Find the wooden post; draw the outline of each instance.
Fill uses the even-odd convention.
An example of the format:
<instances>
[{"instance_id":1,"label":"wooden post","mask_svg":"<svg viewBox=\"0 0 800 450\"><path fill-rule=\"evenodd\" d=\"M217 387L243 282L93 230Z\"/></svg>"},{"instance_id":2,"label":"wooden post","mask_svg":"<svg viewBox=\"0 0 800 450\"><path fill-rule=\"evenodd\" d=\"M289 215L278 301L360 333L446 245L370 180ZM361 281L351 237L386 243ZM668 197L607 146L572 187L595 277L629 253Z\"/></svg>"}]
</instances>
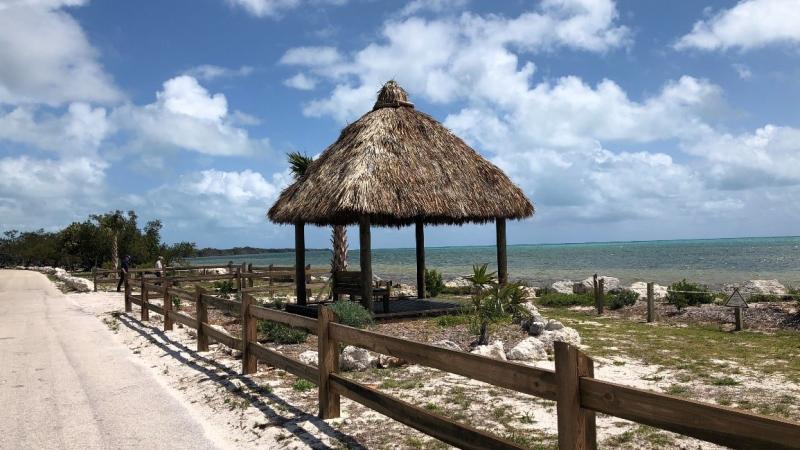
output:
<instances>
[{"instance_id":1,"label":"wooden post","mask_svg":"<svg viewBox=\"0 0 800 450\"><path fill-rule=\"evenodd\" d=\"M593 277L594 292L595 298L595 303L596 309L598 314L603 314L604 310L604 278L600 278L599 281L596 273Z\"/></svg>"},{"instance_id":2,"label":"wooden post","mask_svg":"<svg viewBox=\"0 0 800 450\"><path fill-rule=\"evenodd\" d=\"M254 287L254 279L255 278L252 277L248 278L247 286L251 288ZM247 273L252 275L253 271L253 267L252 263L248 263L247 266Z\"/></svg>"},{"instance_id":3,"label":"wooden post","mask_svg":"<svg viewBox=\"0 0 800 450\"><path fill-rule=\"evenodd\" d=\"M240 293L241 303L241 312L242 338L242 374L249 374L257 372L257 359L251 354L250 350L249 343L257 341L257 319L250 315L250 307L253 303L253 297L247 293Z\"/></svg>"},{"instance_id":4,"label":"wooden post","mask_svg":"<svg viewBox=\"0 0 800 450\"><path fill-rule=\"evenodd\" d=\"M295 276L297 303L299 305L307 305L305 266L305 250L304 227L304 223L297 223L295 226L295 254L296 258L295 267Z\"/></svg>"},{"instance_id":5,"label":"wooden post","mask_svg":"<svg viewBox=\"0 0 800 450\"><path fill-rule=\"evenodd\" d=\"M340 417L340 396L331 390L329 374L339 372L339 351L337 342L330 337L328 324L335 321L335 315L327 306L321 305L318 312L318 347L319 383L319 417L323 419L328 419Z\"/></svg>"},{"instance_id":6,"label":"wooden post","mask_svg":"<svg viewBox=\"0 0 800 450\"><path fill-rule=\"evenodd\" d=\"M269 273L268 281L269 291L268 289L270 299L274 298L273 281L273 264L269 265L268 273Z\"/></svg>"},{"instance_id":7,"label":"wooden post","mask_svg":"<svg viewBox=\"0 0 800 450\"><path fill-rule=\"evenodd\" d=\"M141 300L141 321L149 321L149 317L148 298L148 291L145 285L145 278L142 273L140 284L140 288L141 290L140 294Z\"/></svg>"},{"instance_id":8,"label":"wooden post","mask_svg":"<svg viewBox=\"0 0 800 450\"><path fill-rule=\"evenodd\" d=\"M172 317L173 307L171 296L169 290L172 284L172 280L166 279L162 286L163 292L163 308L164 312L163 327L164 331L173 331L173 321Z\"/></svg>"},{"instance_id":9,"label":"wooden post","mask_svg":"<svg viewBox=\"0 0 800 450\"><path fill-rule=\"evenodd\" d=\"M360 224L359 228L360 236L360 259L362 298L362 303L370 314L374 314L373 305L373 287L371 259L371 240L370 217L366 215L362 215L360 219Z\"/></svg>"},{"instance_id":10,"label":"wooden post","mask_svg":"<svg viewBox=\"0 0 800 450\"><path fill-rule=\"evenodd\" d=\"M208 351L208 337L203 330L203 326L202 325L208 321L206 305L202 301L202 296L206 291L198 285L195 285L195 301L197 325L197 351Z\"/></svg>"},{"instance_id":11,"label":"wooden post","mask_svg":"<svg viewBox=\"0 0 800 450\"><path fill-rule=\"evenodd\" d=\"M424 299L426 295L425 282L425 260L424 225L421 219L417 219L416 224L416 266L417 274L417 293L419 299Z\"/></svg>"},{"instance_id":12,"label":"wooden post","mask_svg":"<svg viewBox=\"0 0 800 450\"><path fill-rule=\"evenodd\" d=\"M95 265L92 269L93 285L94 286L93 289L94 292L97 292L97 268Z\"/></svg>"},{"instance_id":13,"label":"wooden post","mask_svg":"<svg viewBox=\"0 0 800 450\"><path fill-rule=\"evenodd\" d=\"M734 308L735 320L735 331L741 331L744 329L743 314L743 308L741 307L736 307Z\"/></svg>"},{"instance_id":14,"label":"wooden post","mask_svg":"<svg viewBox=\"0 0 800 450\"><path fill-rule=\"evenodd\" d=\"M501 286L506 285L508 281L507 262L506 235L506 220L502 218L496 218L496 236L498 276L498 281Z\"/></svg>"},{"instance_id":15,"label":"wooden post","mask_svg":"<svg viewBox=\"0 0 800 450\"><path fill-rule=\"evenodd\" d=\"M655 320L654 299L654 282L647 282L647 322L650 323Z\"/></svg>"},{"instance_id":16,"label":"wooden post","mask_svg":"<svg viewBox=\"0 0 800 450\"><path fill-rule=\"evenodd\" d=\"M585 410L580 407L580 377L593 377L593 362L574 347L564 342L554 342L555 360L555 374L557 382L557 416L559 449L563 450L582 449L596 449L596 436L595 417L593 411Z\"/></svg>"},{"instance_id":17,"label":"wooden post","mask_svg":"<svg viewBox=\"0 0 800 450\"><path fill-rule=\"evenodd\" d=\"M124 290L125 312L132 312L132 303L130 298L131 294L130 277L130 273L123 273L124 283Z\"/></svg>"}]
</instances>

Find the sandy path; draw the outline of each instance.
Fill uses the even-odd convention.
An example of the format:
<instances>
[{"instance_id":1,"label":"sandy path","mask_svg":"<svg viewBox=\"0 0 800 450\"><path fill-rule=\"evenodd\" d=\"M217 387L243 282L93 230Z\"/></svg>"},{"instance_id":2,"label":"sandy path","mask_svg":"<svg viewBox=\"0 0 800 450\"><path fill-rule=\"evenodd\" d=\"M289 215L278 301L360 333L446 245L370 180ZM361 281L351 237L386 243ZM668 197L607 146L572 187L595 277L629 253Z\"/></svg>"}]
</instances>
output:
<instances>
[{"instance_id":1,"label":"sandy path","mask_svg":"<svg viewBox=\"0 0 800 450\"><path fill-rule=\"evenodd\" d=\"M54 287L44 275L34 272L1 270L0 275L0 410L0 449L41 448L220 448L225 446L166 389L155 380L150 370L130 358L130 351L114 339L108 328L91 313L83 310Z\"/></svg>"}]
</instances>

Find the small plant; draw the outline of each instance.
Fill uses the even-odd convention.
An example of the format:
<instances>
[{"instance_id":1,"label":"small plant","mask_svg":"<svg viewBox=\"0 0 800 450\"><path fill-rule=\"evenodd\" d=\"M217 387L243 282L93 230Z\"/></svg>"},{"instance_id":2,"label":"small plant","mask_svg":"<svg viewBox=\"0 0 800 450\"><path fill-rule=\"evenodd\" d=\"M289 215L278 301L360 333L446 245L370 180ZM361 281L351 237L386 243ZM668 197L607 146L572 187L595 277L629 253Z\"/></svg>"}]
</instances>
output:
<instances>
[{"instance_id":1,"label":"small plant","mask_svg":"<svg viewBox=\"0 0 800 450\"><path fill-rule=\"evenodd\" d=\"M716 378L712 380L712 384L716 386L733 386L741 384L741 383L730 377L726 376L724 377Z\"/></svg>"},{"instance_id":2,"label":"small plant","mask_svg":"<svg viewBox=\"0 0 800 450\"><path fill-rule=\"evenodd\" d=\"M709 292L705 286L689 282L684 279L682 281L671 284L667 296L667 302L674 305L679 311L688 306L711 303L713 300L713 295Z\"/></svg>"},{"instance_id":3,"label":"small plant","mask_svg":"<svg viewBox=\"0 0 800 450\"><path fill-rule=\"evenodd\" d=\"M315 384L310 381L306 380L307 379L299 378L292 386L293 390L300 392L304 392L315 388Z\"/></svg>"},{"instance_id":4,"label":"small plant","mask_svg":"<svg viewBox=\"0 0 800 450\"><path fill-rule=\"evenodd\" d=\"M435 269L425 269L424 277L425 283L425 289L429 297L437 297L442 290L444 285L442 278L442 274Z\"/></svg>"},{"instance_id":5,"label":"small plant","mask_svg":"<svg viewBox=\"0 0 800 450\"><path fill-rule=\"evenodd\" d=\"M372 323L373 321L371 314L359 304L355 302L344 300L336 302L329 306L336 315L338 323L357 328L363 328Z\"/></svg>"},{"instance_id":6,"label":"small plant","mask_svg":"<svg viewBox=\"0 0 800 450\"><path fill-rule=\"evenodd\" d=\"M181 298L175 295L173 295L171 300L175 311L179 311L181 307L182 301L181 303Z\"/></svg>"},{"instance_id":7,"label":"small plant","mask_svg":"<svg viewBox=\"0 0 800 450\"><path fill-rule=\"evenodd\" d=\"M213 283L214 288L219 295L225 299L229 299L232 292L233 292L234 288L233 282L230 280L224 280L220 281L217 281Z\"/></svg>"},{"instance_id":8,"label":"small plant","mask_svg":"<svg viewBox=\"0 0 800 450\"><path fill-rule=\"evenodd\" d=\"M305 342L308 336L308 332L303 329L290 327L280 323L268 321L259 321L258 327L258 331L264 335L269 340L271 340L278 344L297 344Z\"/></svg>"},{"instance_id":9,"label":"small plant","mask_svg":"<svg viewBox=\"0 0 800 450\"><path fill-rule=\"evenodd\" d=\"M489 324L512 318L524 318L529 312L521 306L526 300L526 294L520 285L512 283L503 286L499 285L494 272L488 272L487 264L473 266L473 274L468 278L473 285L474 291L471 308L473 321L470 328L474 329L473 325L477 325L479 337L476 345L489 345Z\"/></svg>"},{"instance_id":10,"label":"small plant","mask_svg":"<svg viewBox=\"0 0 800 450\"><path fill-rule=\"evenodd\" d=\"M435 322L437 326L445 328L460 325L465 324L469 322L469 317L461 315L443 315L445 316L440 316L435 319Z\"/></svg>"},{"instance_id":11,"label":"small plant","mask_svg":"<svg viewBox=\"0 0 800 450\"><path fill-rule=\"evenodd\" d=\"M589 306L594 306L594 300L593 296L586 294L564 294L555 292L551 292L543 295L535 301L539 305L549 307Z\"/></svg>"},{"instance_id":12,"label":"small plant","mask_svg":"<svg viewBox=\"0 0 800 450\"><path fill-rule=\"evenodd\" d=\"M608 303L609 309L613 310L620 309L626 306L631 306L635 304L638 299L639 294L633 291L626 289L622 289L611 295L610 301Z\"/></svg>"}]
</instances>

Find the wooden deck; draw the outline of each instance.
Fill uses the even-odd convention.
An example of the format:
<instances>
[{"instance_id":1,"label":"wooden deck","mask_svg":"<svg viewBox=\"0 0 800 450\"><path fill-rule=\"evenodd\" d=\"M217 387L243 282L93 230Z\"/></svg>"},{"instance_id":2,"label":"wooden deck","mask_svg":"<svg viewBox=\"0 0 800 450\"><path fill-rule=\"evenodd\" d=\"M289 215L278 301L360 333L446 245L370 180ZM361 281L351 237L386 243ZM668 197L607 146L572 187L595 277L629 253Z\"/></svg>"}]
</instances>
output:
<instances>
[{"instance_id":1,"label":"wooden deck","mask_svg":"<svg viewBox=\"0 0 800 450\"><path fill-rule=\"evenodd\" d=\"M461 310L461 306L458 302L435 299L399 299L389 301L389 313L384 313L382 302L375 302L373 309L375 319L380 320L385 320L399 318L442 315L455 313ZM286 304L286 312L312 317L317 317L318 304L301 305L291 304Z\"/></svg>"}]
</instances>

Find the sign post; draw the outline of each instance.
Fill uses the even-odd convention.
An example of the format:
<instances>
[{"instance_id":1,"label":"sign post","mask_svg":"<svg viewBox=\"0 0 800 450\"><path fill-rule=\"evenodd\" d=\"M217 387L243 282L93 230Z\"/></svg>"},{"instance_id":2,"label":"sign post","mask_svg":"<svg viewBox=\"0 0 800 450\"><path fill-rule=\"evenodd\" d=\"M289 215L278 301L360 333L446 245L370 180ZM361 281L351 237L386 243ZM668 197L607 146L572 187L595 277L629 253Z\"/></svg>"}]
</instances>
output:
<instances>
[{"instance_id":1,"label":"sign post","mask_svg":"<svg viewBox=\"0 0 800 450\"><path fill-rule=\"evenodd\" d=\"M735 318L735 331L740 331L744 329L743 312L743 308L749 308L744 298L739 291L737 286L733 291L728 299L725 303L724 306L735 308L734 310Z\"/></svg>"}]
</instances>

